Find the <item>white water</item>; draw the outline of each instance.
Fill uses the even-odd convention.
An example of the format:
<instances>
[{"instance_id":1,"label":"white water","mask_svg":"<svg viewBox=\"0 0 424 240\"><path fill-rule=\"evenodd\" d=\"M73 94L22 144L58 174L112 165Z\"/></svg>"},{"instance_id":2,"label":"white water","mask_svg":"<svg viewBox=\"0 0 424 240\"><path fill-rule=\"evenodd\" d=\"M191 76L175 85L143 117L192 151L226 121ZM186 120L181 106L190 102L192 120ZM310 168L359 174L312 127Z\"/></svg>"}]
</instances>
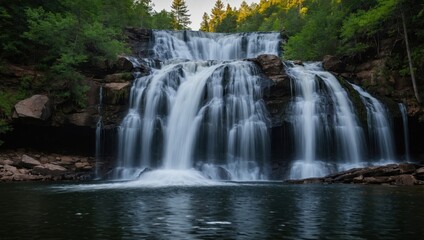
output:
<instances>
[{"instance_id":1,"label":"white water","mask_svg":"<svg viewBox=\"0 0 424 240\"><path fill-rule=\"evenodd\" d=\"M102 143L103 117L102 115L103 111L103 86L100 86L99 93L99 103L97 107L98 112L99 114L99 118L97 123L96 124L96 150L95 155L96 161L95 172L96 178L100 178L99 170L100 172L100 165L102 161L103 160L101 155L103 151L102 147Z\"/></svg>"},{"instance_id":2,"label":"white water","mask_svg":"<svg viewBox=\"0 0 424 240\"><path fill-rule=\"evenodd\" d=\"M205 179L246 180L256 180L266 178L268 151L269 153L268 113L262 98L261 84L263 80L259 71L253 63L245 61L233 61L223 62L223 60L253 57L263 53L277 54L280 42L278 33L260 33L228 35L185 32L154 31L154 58L166 60L160 69L153 69L149 76L138 77L131 90L129 114L124 118L119 130L118 165L114 172L114 177L118 179L128 179L143 178L146 173L141 173L148 168L161 168L165 170L176 170L180 173L192 173L195 167ZM140 63L138 59L131 59L134 64Z\"/></svg>"},{"instance_id":3,"label":"white water","mask_svg":"<svg viewBox=\"0 0 424 240\"><path fill-rule=\"evenodd\" d=\"M360 87L356 85L351 84L354 89L360 94L362 102L363 102L367 110L367 120L368 128L369 144L368 148L375 153L371 154L375 156L375 160L382 161L394 161L395 157L394 150L394 139L392 127L390 122L389 113L382 103Z\"/></svg>"},{"instance_id":4,"label":"white water","mask_svg":"<svg viewBox=\"0 0 424 240\"><path fill-rule=\"evenodd\" d=\"M261 54L271 54L278 55L279 51L280 33L246 33L234 34L212 33L189 31L154 31L154 36L155 44L153 48L154 53L152 57L156 59L164 60L175 59L204 60L232 60L255 57Z\"/></svg>"},{"instance_id":5,"label":"white water","mask_svg":"<svg viewBox=\"0 0 424 240\"><path fill-rule=\"evenodd\" d=\"M287 67L287 73L291 77L294 88L294 100L288 111L291 116L291 120L294 130L294 143L296 151L296 160L292 163L289 175L289 179L294 179L316 177L321 177L340 169L347 165L352 166L356 166L360 164L364 147L364 133L357 120L352 103L350 101L347 93L342 87L336 78L328 72L322 70L319 63L305 63L304 66L296 65Z\"/></svg>"},{"instance_id":6,"label":"white water","mask_svg":"<svg viewBox=\"0 0 424 240\"><path fill-rule=\"evenodd\" d=\"M402 117L403 123L404 140L405 146L405 159L406 161L410 161L411 160L410 158L409 139L409 129L407 109L404 103L399 103L399 106Z\"/></svg>"}]
</instances>

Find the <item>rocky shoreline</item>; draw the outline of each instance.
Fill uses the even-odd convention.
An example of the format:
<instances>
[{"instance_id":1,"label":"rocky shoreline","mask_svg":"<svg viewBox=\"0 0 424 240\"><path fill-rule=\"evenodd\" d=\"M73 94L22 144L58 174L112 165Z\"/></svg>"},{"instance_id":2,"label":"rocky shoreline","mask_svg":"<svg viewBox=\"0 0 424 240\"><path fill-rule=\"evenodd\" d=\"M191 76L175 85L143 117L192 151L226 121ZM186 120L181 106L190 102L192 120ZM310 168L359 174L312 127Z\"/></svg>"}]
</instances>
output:
<instances>
[{"instance_id":1,"label":"rocky shoreline","mask_svg":"<svg viewBox=\"0 0 424 240\"><path fill-rule=\"evenodd\" d=\"M424 185L424 166L422 165L407 163L401 164L391 164L383 166L376 166L361 168L356 168L334 174L320 178L312 178L296 180L286 180L285 183L292 184L332 184L336 183L351 184L361 184L368 185L372 184L377 185L392 185L403 186Z\"/></svg>"},{"instance_id":2,"label":"rocky shoreline","mask_svg":"<svg viewBox=\"0 0 424 240\"><path fill-rule=\"evenodd\" d=\"M92 157L76 156L35 152L23 150L9 150L0 153L0 182L23 181L51 181L74 180L82 181L83 180L90 180L94 178L95 166L95 159Z\"/></svg>"}]
</instances>

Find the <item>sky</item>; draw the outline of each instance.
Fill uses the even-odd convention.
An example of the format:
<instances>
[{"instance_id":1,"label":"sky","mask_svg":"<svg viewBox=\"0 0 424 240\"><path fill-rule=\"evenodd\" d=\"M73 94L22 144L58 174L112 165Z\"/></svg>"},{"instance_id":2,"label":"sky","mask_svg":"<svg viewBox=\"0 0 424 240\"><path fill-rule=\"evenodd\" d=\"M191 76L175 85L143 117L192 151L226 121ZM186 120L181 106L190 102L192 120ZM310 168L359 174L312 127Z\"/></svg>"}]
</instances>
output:
<instances>
[{"instance_id":1,"label":"sky","mask_svg":"<svg viewBox=\"0 0 424 240\"><path fill-rule=\"evenodd\" d=\"M202 20L203 13L206 12L210 14L212 9L215 4L216 0L186 0L186 5L187 5L192 23L190 26L192 30L197 30L200 28L200 24ZM164 9L168 11L171 11L172 0L153 0L154 7L153 9L158 12ZM222 0L225 6L229 3L231 7L235 7L239 8L239 7L243 0ZM249 5L254 2L258 3L261 0L245 0Z\"/></svg>"}]
</instances>

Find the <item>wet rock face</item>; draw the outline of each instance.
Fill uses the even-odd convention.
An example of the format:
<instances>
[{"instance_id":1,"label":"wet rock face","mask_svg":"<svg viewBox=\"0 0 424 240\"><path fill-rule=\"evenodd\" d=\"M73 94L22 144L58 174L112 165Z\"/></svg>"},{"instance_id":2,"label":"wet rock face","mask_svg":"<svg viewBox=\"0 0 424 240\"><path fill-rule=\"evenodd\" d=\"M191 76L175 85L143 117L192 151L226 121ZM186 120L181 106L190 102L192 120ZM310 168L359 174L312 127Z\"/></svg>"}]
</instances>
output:
<instances>
[{"instance_id":1,"label":"wet rock face","mask_svg":"<svg viewBox=\"0 0 424 240\"><path fill-rule=\"evenodd\" d=\"M284 71L284 66L281 60L278 56L274 55L265 54L263 55L259 55L256 59L252 60L259 65L265 75L276 83L278 84L279 82L284 81L288 78Z\"/></svg>"},{"instance_id":2,"label":"wet rock face","mask_svg":"<svg viewBox=\"0 0 424 240\"><path fill-rule=\"evenodd\" d=\"M273 127L282 125L283 117L283 112L287 103L289 103L291 99L290 80L285 71L284 65L279 57L275 55L271 55L265 54L266 55L261 55L254 59L248 59L257 64L260 68L265 76L272 80L272 85L265 89L264 94L264 99L266 103L269 113L270 111L272 125Z\"/></svg>"}]
</instances>

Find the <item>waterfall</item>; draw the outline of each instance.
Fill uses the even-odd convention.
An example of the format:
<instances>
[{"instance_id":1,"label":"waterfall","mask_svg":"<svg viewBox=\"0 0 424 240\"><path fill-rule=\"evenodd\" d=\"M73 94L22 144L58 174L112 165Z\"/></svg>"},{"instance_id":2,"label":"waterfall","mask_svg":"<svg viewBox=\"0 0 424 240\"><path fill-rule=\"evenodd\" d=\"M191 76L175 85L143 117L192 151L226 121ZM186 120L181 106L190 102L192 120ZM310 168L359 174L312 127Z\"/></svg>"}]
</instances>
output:
<instances>
[{"instance_id":1,"label":"waterfall","mask_svg":"<svg viewBox=\"0 0 424 240\"><path fill-rule=\"evenodd\" d=\"M169 31L163 30L161 31L154 31L154 42L152 58L163 60L178 59L201 60L233 60L247 58L253 58L261 54L270 54L279 55L280 33L243 33L235 34L213 33L190 31Z\"/></svg>"},{"instance_id":2,"label":"waterfall","mask_svg":"<svg viewBox=\"0 0 424 240\"><path fill-rule=\"evenodd\" d=\"M409 138L409 133L408 120L407 109L404 103L399 103L399 108L402 116L403 126L404 139L405 149L405 159L406 161L410 161L410 157Z\"/></svg>"},{"instance_id":3,"label":"waterfall","mask_svg":"<svg viewBox=\"0 0 424 240\"><path fill-rule=\"evenodd\" d=\"M394 139L392 131L392 127L390 123L389 113L382 103L374 97L360 87L354 84L351 84L354 89L360 94L361 99L367 110L367 118L369 142L368 147L372 152L371 156L374 156L375 160L379 160L383 162L389 162L395 160L394 147Z\"/></svg>"},{"instance_id":4,"label":"waterfall","mask_svg":"<svg viewBox=\"0 0 424 240\"><path fill-rule=\"evenodd\" d=\"M270 123L262 94L261 82L266 81L255 64L235 59L254 57L263 53L278 54L280 39L279 33L224 34L217 34L186 31L154 31L153 43L151 48L152 58L163 61L160 66L152 66L151 75L138 77L133 84L130 95L130 109L120 126L118 132L118 156L119 162L114 172L115 179L134 179L150 169L162 169L168 174L172 171L191 171L195 168L206 178L232 180L257 180L266 178L269 147L269 128ZM134 64L142 62L132 58ZM162 174L147 174L151 176L157 176Z\"/></svg>"},{"instance_id":5,"label":"waterfall","mask_svg":"<svg viewBox=\"0 0 424 240\"><path fill-rule=\"evenodd\" d=\"M99 91L99 103L97 107L98 112L99 114L99 118L96 125L96 148L95 153L96 163L95 174L96 178L100 178L100 172L99 174L100 169L100 165L103 161L102 156L102 150L103 152L102 145L102 140L103 120L103 86L100 86Z\"/></svg>"},{"instance_id":6,"label":"waterfall","mask_svg":"<svg viewBox=\"0 0 424 240\"><path fill-rule=\"evenodd\" d=\"M346 91L342 87L337 79L330 73L322 70L319 63L305 63L303 66L299 65L291 65L287 67L287 73L292 80L294 96L292 102L288 108L287 113L294 129L294 143L296 151L296 158L290 167L289 178L293 179L324 176L334 171L357 166L363 158L364 142L364 134L362 129L358 122L353 106Z\"/></svg>"}]
</instances>

